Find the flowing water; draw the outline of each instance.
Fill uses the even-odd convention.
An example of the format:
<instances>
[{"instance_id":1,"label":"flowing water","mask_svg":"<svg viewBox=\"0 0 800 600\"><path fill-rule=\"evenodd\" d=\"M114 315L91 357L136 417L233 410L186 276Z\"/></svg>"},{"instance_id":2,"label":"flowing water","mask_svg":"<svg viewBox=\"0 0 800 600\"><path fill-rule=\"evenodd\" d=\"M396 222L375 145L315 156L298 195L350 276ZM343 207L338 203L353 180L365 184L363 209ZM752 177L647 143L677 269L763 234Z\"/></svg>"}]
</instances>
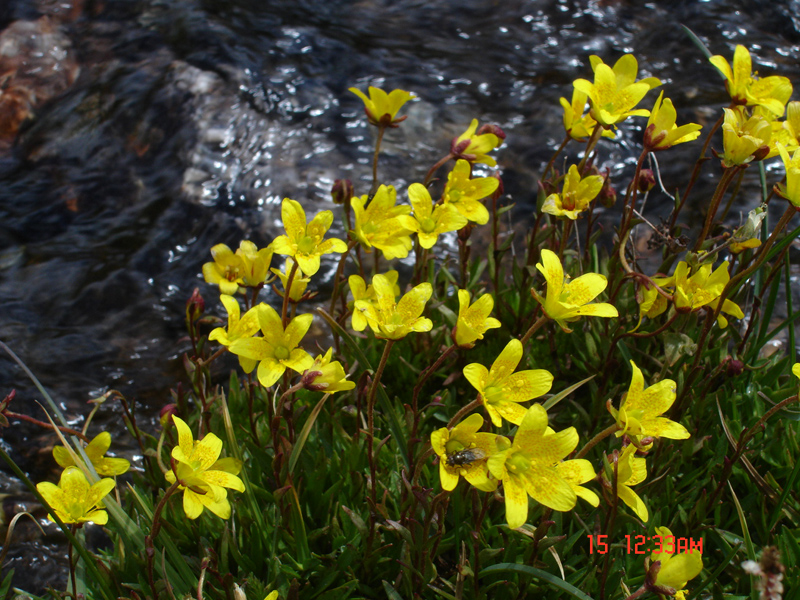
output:
<instances>
[{"instance_id":1,"label":"flowing water","mask_svg":"<svg viewBox=\"0 0 800 600\"><path fill-rule=\"evenodd\" d=\"M509 136L498 156L508 202L515 202L514 222L527 222L535 206L537 176L563 137L559 96L570 96L574 78L591 78L588 56L595 53L610 63L627 51L639 58L640 74L660 76L683 122L714 123L728 99L720 78L679 26L689 25L715 52L731 57L735 43L750 47L760 74L781 73L800 85L800 3L721 0L648 3L613 1L429 0L5 0L0 10L0 338L18 353L78 426L88 412L86 400L114 387L140 404L140 420L150 424L181 374L180 357L188 348L183 329L184 302L198 285L212 313L225 315L199 274L212 245L249 239L262 247L280 232L280 200L287 196L302 202L309 212L332 208L329 191L335 178L352 178L360 195L368 190L373 139L361 102L346 89L371 85L412 90L419 98L404 109L409 119L387 135L380 165L381 178L401 189L418 180L474 118L499 124ZM17 569L17 582L33 591L65 582L63 547L58 536L42 540L23 527L7 564ZM35 481L58 477L49 453L54 437L25 424L3 430L3 446ZM12 409L42 418L41 396L14 363L0 355L0 396L18 390ZM638 152L641 123L621 130L616 142L603 144L603 165L630 174ZM668 189L681 185L698 149L661 155L662 176ZM5 512L35 507L19 482L0 470ZM96 424L115 432L115 449L126 450L117 404L102 407ZM648 216L655 221L670 210L656 195L648 204ZM755 204L756 186L746 186L737 210ZM329 261L317 278L323 296L331 278ZM693 197L701 204L712 188L702 182Z\"/></svg>"}]
</instances>

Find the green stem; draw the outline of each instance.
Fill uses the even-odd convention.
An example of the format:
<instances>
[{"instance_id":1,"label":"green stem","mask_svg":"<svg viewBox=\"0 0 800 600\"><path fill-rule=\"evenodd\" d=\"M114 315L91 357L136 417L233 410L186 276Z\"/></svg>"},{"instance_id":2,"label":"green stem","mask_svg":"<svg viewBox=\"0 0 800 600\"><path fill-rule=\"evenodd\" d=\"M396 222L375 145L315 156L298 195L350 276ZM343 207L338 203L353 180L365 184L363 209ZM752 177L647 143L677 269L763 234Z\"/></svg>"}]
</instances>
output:
<instances>
[{"instance_id":1,"label":"green stem","mask_svg":"<svg viewBox=\"0 0 800 600\"><path fill-rule=\"evenodd\" d=\"M587 146L584 155L578 166L579 173L582 173L584 168L591 153L598 141L604 128L601 124L597 123L587 143Z\"/></svg>"}]
</instances>

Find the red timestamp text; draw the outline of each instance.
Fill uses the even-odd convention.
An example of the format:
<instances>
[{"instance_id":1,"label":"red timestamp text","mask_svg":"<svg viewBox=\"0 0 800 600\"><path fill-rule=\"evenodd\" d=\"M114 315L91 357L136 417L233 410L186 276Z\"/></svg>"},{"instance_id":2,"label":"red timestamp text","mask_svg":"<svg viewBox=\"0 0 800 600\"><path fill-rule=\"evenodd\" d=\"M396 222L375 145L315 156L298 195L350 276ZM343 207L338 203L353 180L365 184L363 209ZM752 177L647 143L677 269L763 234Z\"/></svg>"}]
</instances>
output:
<instances>
[{"instance_id":1,"label":"red timestamp text","mask_svg":"<svg viewBox=\"0 0 800 600\"><path fill-rule=\"evenodd\" d=\"M652 552L669 554L698 552L703 554L703 538L695 540L691 538L655 535L651 536L639 535L625 535L623 547L628 554L647 554ZM606 554L609 549L608 536L603 534L597 535L588 535L589 541L589 554Z\"/></svg>"}]
</instances>

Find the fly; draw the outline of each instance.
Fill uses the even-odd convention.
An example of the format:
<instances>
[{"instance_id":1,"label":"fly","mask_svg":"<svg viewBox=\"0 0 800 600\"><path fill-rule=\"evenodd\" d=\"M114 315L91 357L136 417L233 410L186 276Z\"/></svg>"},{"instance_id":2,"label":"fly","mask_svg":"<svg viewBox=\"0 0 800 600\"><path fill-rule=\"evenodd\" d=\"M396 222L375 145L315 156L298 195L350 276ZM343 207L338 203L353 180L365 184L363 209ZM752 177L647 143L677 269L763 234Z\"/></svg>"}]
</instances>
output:
<instances>
[{"instance_id":1,"label":"fly","mask_svg":"<svg viewBox=\"0 0 800 600\"><path fill-rule=\"evenodd\" d=\"M446 464L451 467L460 466L465 466L482 459L486 458L484 451L478 448L473 448L471 449L466 449L447 455Z\"/></svg>"}]
</instances>

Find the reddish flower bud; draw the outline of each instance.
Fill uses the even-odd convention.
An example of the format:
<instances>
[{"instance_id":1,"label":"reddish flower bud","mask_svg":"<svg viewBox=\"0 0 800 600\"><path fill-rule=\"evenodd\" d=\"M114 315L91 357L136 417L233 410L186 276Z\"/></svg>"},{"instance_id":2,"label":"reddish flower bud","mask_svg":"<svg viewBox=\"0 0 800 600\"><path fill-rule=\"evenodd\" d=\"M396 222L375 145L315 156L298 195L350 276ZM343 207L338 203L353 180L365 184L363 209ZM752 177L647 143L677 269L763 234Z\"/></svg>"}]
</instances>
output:
<instances>
[{"instance_id":1,"label":"reddish flower bud","mask_svg":"<svg viewBox=\"0 0 800 600\"><path fill-rule=\"evenodd\" d=\"M496 136L502 140L506 140L506 135L504 131L497 125L493 124L483 124L477 131L477 135L480 135L488 133Z\"/></svg>"},{"instance_id":2,"label":"reddish flower bud","mask_svg":"<svg viewBox=\"0 0 800 600\"><path fill-rule=\"evenodd\" d=\"M731 378L739 376L744 370L744 363L737 359L730 359L727 364L726 373L727 377Z\"/></svg>"},{"instance_id":3,"label":"reddish flower bud","mask_svg":"<svg viewBox=\"0 0 800 600\"><path fill-rule=\"evenodd\" d=\"M336 179L332 187L331 192L332 199L335 204L347 204L355 194L353 185L351 180L347 179Z\"/></svg>"},{"instance_id":4,"label":"reddish flower bud","mask_svg":"<svg viewBox=\"0 0 800 600\"><path fill-rule=\"evenodd\" d=\"M648 192L655 186L656 182L655 175L651 169L642 169L639 176L638 183L639 191L643 193Z\"/></svg>"},{"instance_id":5,"label":"reddish flower bud","mask_svg":"<svg viewBox=\"0 0 800 600\"><path fill-rule=\"evenodd\" d=\"M204 312L205 308L205 302L199 291L199 288L195 288L191 296L187 301L186 306L186 317L188 322L193 322L200 318Z\"/></svg>"},{"instance_id":6,"label":"reddish flower bud","mask_svg":"<svg viewBox=\"0 0 800 600\"><path fill-rule=\"evenodd\" d=\"M166 405L160 410L159 417L159 421L162 428L164 428L168 425L172 424L172 416L175 415L177 416L178 410L177 404L171 403Z\"/></svg>"}]
</instances>

